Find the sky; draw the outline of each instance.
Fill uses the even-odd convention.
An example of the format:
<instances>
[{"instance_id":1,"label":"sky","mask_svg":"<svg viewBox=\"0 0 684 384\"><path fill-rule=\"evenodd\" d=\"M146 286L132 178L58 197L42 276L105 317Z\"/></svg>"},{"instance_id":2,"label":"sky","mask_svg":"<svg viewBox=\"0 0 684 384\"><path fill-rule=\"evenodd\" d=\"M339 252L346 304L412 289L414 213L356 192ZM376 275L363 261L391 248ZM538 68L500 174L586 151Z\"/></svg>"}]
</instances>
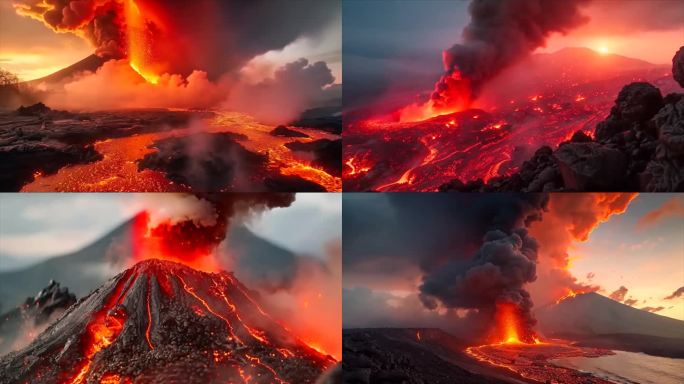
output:
<instances>
[{"instance_id":1,"label":"sky","mask_svg":"<svg viewBox=\"0 0 684 384\"><path fill-rule=\"evenodd\" d=\"M599 284L603 289L602 294L609 295L623 286L628 289L625 298L639 300L635 307L666 307L657 314L684 320L684 300L676 301L663 299L684 284L684 194L640 194L630 205L628 211L624 214L615 216L595 229L586 242L577 244L570 254L572 261L570 271L583 282ZM652 223L645 219L650 212L663 212L662 216ZM595 274L592 280L586 278L589 272Z\"/></svg>"},{"instance_id":2,"label":"sky","mask_svg":"<svg viewBox=\"0 0 684 384\"><path fill-rule=\"evenodd\" d=\"M471 260L482 243L482 232L493 229L488 226L514 216L519 199L507 194L492 194L477 196L453 196L432 194L403 194L399 200L389 194L345 194L343 218L343 322L347 327L372 326L448 326L448 317L443 316L443 306L431 312L420 302L420 287L425 275L432 275L432 280L449 274L448 269ZM575 240L567 251L571 261L569 271L579 282L601 286L600 294L609 296L623 286L628 290L622 301L632 299L636 308L665 307L656 314L684 320L684 296L668 300L664 299L684 285L684 194L639 194L628 206L624 213L613 215L597 226L585 241ZM532 294L535 305L548 304L535 298L534 284L541 284L538 280L524 284ZM586 207L576 206L577 220L581 220ZM539 263L550 263L540 252ZM486 216L494 217L491 221L480 219ZM450 260L456 260L454 265L447 267ZM539 242L540 250L544 250L544 242ZM387 313L394 317L388 320Z\"/></svg>"},{"instance_id":3,"label":"sky","mask_svg":"<svg viewBox=\"0 0 684 384\"><path fill-rule=\"evenodd\" d=\"M45 76L77 62L94 53L94 48L85 40L71 33L56 33L39 21L17 14L12 6L12 0L0 0L0 67L17 74L21 80L31 80ZM284 48L267 52L254 58L250 63L251 67L259 67L275 68L303 57L312 62L321 60L326 62L338 84L342 82L341 25L340 17L336 17L316 36L300 37L289 43ZM338 6L333 0L330 6Z\"/></svg>"},{"instance_id":4,"label":"sky","mask_svg":"<svg viewBox=\"0 0 684 384\"><path fill-rule=\"evenodd\" d=\"M442 71L442 51L461 41L461 31L469 23L468 1L402 0L384 0L370 1L348 0L343 2L343 40L345 84L345 108L370 102L380 95L385 99L392 94L403 93L412 95L419 91L431 90ZM566 35L555 34L539 52L553 52L566 47L582 46L661 64L670 63L673 55L684 42L684 3L680 1L664 0L622 0L594 0L583 12L590 17L589 22Z\"/></svg>"},{"instance_id":5,"label":"sky","mask_svg":"<svg viewBox=\"0 0 684 384\"><path fill-rule=\"evenodd\" d=\"M38 194L0 194L0 270L11 267L8 256L14 259L34 262L78 250L89 244L138 213L145 204L140 194L91 193L65 194L42 193ZM341 232L341 196L335 193L304 193L296 195L296 200L290 207L274 209L249 218L245 224L256 234L293 252L321 257L326 255L326 248L332 240L339 240Z\"/></svg>"}]
</instances>

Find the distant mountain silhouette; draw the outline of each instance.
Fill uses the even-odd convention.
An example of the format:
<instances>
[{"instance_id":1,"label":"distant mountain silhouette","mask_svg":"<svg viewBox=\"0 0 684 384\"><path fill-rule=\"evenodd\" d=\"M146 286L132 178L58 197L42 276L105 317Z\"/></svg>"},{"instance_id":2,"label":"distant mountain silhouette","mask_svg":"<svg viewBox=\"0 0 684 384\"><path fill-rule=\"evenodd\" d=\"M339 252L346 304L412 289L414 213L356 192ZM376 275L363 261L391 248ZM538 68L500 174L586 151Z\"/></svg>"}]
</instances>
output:
<instances>
[{"instance_id":1,"label":"distant mountain silhouette","mask_svg":"<svg viewBox=\"0 0 684 384\"><path fill-rule=\"evenodd\" d=\"M644 352L657 355L677 357L684 357L684 321L671 318L644 311L618 302L596 293L587 293L564 300L560 303L540 308L536 312L539 330L547 337L558 337L578 341L584 344L600 347Z\"/></svg>"},{"instance_id":2,"label":"distant mountain silhouette","mask_svg":"<svg viewBox=\"0 0 684 384\"><path fill-rule=\"evenodd\" d=\"M33 296L51 280L57 280L80 298L87 294L121 271L123 262L128 259L130 247L129 233L134 219L130 219L87 246L75 252L51 258L36 264L20 269L0 272L0 307L7 309L17 306L27 297ZM238 259L234 270L242 270L240 278L253 284L269 284L277 286L286 285L296 270L297 256L292 252L276 245L256 235L244 226L234 225L229 231L226 243L230 244L230 253Z\"/></svg>"},{"instance_id":3,"label":"distant mountain silhouette","mask_svg":"<svg viewBox=\"0 0 684 384\"><path fill-rule=\"evenodd\" d=\"M36 85L42 83L55 84L60 83L77 75L80 73L88 71L90 72L94 72L103 65L107 61L111 59L105 58L93 54L71 65L51 74L41 78L25 82L30 85Z\"/></svg>"}]
</instances>

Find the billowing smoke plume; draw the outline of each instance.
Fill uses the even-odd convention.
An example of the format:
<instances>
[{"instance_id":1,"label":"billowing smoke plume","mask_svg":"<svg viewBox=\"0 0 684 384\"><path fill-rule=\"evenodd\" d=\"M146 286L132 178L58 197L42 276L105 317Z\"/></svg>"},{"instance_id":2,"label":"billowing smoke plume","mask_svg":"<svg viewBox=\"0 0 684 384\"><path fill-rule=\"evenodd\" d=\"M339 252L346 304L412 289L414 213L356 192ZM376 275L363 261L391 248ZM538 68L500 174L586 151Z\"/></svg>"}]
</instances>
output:
<instances>
[{"instance_id":1,"label":"billowing smoke plume","mask_svg":"<svg viewBox=\"0 0 684 384\"><path fill-rule=\"evenodd\" d=\"M536 49L545 45L547 38L554 32L565 33L589 20L580 12L580 8L591 0L567 0L563 1L527 0L502 1L498 0L473 0L468 8L472 19L463 32L463 43L454 45L443 53L443 60L446 72L437 84L431 98L436 108L447 107L454 102L454 93L448 91L467 81L475 97L484 83L512 64L527 56Z\"/></svg>"},{"instance_id":2,"label":"billowing smoke plume","mask_svg":"<svg viewBox=\"0 0 684 384\"><path fill-rule=\"evenodd\" d=\"M538 241L541 245L539 252L538 281L532 286L532 293L536 300L546 303L555 301L570 293L579 293L597 291L600 287L579 282L568 270L572 259L571 251L573 244L588 240L590 234L599 224L608 220L611 216L625 212L630 203L637 195L632 193L593 193L571 194L556 193L550 195L548 207L541 221L534 223L530 228L530 232Z\"/></svg>"},{"instance_id":3,"label":"billowing smoke plume","mask_svg":"<svg viewBox=\"0 0 684 384\"><path fill-rule=\"evenodd\" d=\"M498 229L485 233L482 246L472 260L453 260L441 268L425 276L420 288L422 301L429 308L434 310L437 306L436 299L448 308L461 308L474 309L495 315L496 308L510 304L516 308L517 316L516 320L519 336L524 341L531 342L535 339L532 329L536 322L531 311L533 304L529 294L524 288L525 284L533 282L536 278L537 242L529 236L525 228L515 228L510 235Z\"/></svg>"},{"instance_id":4,"label":"billowing smoke plume","mask_svg":"<svg viewBox=\"0 0 684 384\"><path fill-rule=\"evenodd\" d=\"M343 262L345 285L348 293L357 285L404 291L418 290L423 309L435 309L453 314L467 312L477 319L477 331L491 332L498 304L514 304L518 316L521 338L533 337L530 326L535 323L530 312L532 303L524 285L535 280L537 244L525 229L542 215L548 196L532 194L511 194L477 195L468 194L438 195L391 194L386 196L344 196L343 230L345 237ZM360 314L351 301L348 310ZM416 285L415 274L422 276ZM422 315L416 313L413 317L417 321ZM454 316L449 319L454 322L459 319Z\"/></svg>"},{"instance_id":5,"label":"billowing smoke plume","mask_svg":"<svg viewBox=\"0 0 684 384\"><path fill-rule=\"evenodd\" d=\"M138 216L133 235L133 262L151 258L169 259L185 263L199 269L208 270L218 269L219 265L213 257L213 253L226 236L231 219L238 215L257 212L277 207L288 207L294 200L296 195L289 193L226 194L208 194L197 197L189 195L166 195L162 198L155 196L155 201L150 201L144 214Z\"/></svg>"},{"instance_id":6,"label":"billowing smoke plume","mask_svg":"<svg viewBox=\"0 0 684 384\"><path fill-rule=\"evenodd\" d=\"M97 54L104 57L122 58L126 56L126 43L123 1L115 0L53 0L49 1L37 0L15 0L14 5L18 13L39 20L54 30L60 32L73 32L86 38L96 49Z\"/></svg>"},{"instance_id":7,"label":"billowing smoke plume","mask_svg":"<svg viewBox=\"0 0 684 384\"><path fill-rule=\"evenodd\" d=\"M19 13L41 21L56 31L72 32L85 38L91 42L101 56L137 59L139 65L152 65L157 73L176 73L186 76L198 69L206 71L212 79L225 73L237 69L254 56L275 49L281 49L299 37L316 34L339 13L339 8L327 1L299 0L294 4L289 0L251 1L173 0L15 0L15 7Z\"/></svg>"}]
</instances>

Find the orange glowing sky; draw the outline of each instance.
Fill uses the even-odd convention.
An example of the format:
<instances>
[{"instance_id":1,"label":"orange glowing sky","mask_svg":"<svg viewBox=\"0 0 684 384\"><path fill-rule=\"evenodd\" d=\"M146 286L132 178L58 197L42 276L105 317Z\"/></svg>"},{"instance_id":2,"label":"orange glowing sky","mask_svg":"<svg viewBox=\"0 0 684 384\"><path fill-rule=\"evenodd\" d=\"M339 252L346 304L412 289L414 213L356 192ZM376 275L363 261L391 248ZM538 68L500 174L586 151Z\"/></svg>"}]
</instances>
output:
<instances>
[{"instance_id":1,"label":"orange glowing sky","mask_svg":"<svg viewBox=\"0 0 684 384\"><path fill-rule=\"evenodd\" d=\"M18 15L13 8L11 0L0 0L0 67L17 74L20 79L26 81L43 77L77 62L95 52L87 41L71 33L56 33L39 21ZM259 75L270 75L275 68L303 57L311 62L325 61L335 77L335 83L342 83L341 48L341 20L334 20L315 38L300 37L280 50L269 51L252 59L246 66L247 74L253 78L259 78Z\"/></svg>"},{"instance_id":2,"label":"orange glowing sky","mask_svg":"<svg viewBox=\"0 0 684 384\"><path fill-rule=\"evenodd\" d=\"M45 76L74 63L93 53L93 48L83 39L72 34L57 34L38 21L17 15L10 0L0 0L0 66L18 75L21 80L31 80Z\"/></svg>"},{"instance_id":3,"label":"orange glowing sky","mask_svg":"<svg viewBox=\"0 0 684 384\"><path fill-rule=\"evenodd\" d=\"M608 296L622 286L628 289L625 299L639 300L633 306L637 308L652 307L665 307L656 314L684 320L684 297L668 300L664 299L684 284L684 197L680 194L640 194L630 205L624 214L612 217L609 221L601 224L593 231L586 242L576 244L570 251L570 272L581 281L600 285L604 289L599 293ZM591 279L587 276L591 273L594 275Z\"/></svg>"}]
</instances>

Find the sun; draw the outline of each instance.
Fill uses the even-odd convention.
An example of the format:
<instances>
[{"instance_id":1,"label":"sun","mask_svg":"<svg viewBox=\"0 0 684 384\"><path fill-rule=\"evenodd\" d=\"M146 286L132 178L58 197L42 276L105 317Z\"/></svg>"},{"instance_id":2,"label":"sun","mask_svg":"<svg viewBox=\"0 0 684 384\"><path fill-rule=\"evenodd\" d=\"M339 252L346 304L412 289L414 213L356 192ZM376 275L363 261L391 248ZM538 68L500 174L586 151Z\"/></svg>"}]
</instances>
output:
<instances>
[{"instance_id":1,"label":"sun","mask_svg":"<svg viewBox=\"0 0 684 384\"><path fill-rule=\"evenodd\" d=\"M609 53L609 50L607 46L602 46L598 47L598 52L603 55L605 55Z\"/></svg>"}]
</instances>

